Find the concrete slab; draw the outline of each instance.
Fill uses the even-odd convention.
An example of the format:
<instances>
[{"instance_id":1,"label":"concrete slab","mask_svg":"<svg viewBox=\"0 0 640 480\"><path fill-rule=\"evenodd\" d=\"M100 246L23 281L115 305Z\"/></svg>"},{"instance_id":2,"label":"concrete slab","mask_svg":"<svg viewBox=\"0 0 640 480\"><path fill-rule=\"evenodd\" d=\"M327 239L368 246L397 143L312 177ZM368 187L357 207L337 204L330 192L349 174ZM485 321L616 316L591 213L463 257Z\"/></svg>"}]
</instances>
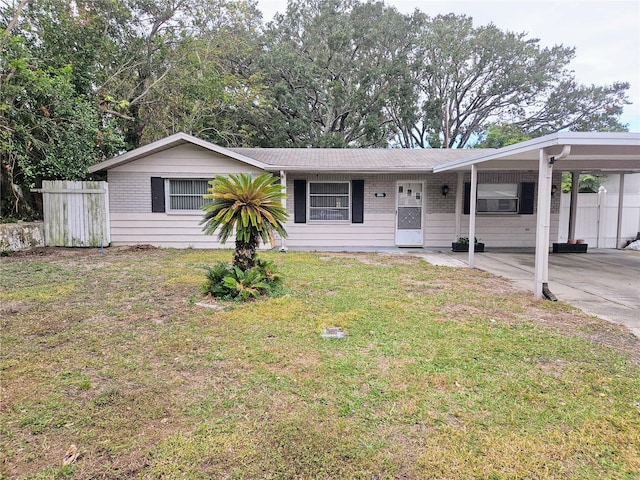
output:
<instances>
[{"instance_id":1,"label":"concrete slab","mask_svg":"<svg viewBox=\"0 0 640 480\"><path fill-rule=\"evenodd\" d=\"M460 259L454 257L445 253L439 252L430 252L428 253L414 253L412 254L423 259L429 263L436 266L444 266L458 268L462 268L467 267L467 263Z\"/></svg>"}]
</instances>

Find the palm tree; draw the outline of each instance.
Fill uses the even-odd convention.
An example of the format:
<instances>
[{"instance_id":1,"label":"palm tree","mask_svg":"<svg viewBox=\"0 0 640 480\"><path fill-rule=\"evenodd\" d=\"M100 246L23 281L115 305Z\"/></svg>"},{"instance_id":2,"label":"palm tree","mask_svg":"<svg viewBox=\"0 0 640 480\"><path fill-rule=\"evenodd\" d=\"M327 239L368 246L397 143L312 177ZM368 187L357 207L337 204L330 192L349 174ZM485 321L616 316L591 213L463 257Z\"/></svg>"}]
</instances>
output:
<instances>
[{"instance_id":1,"label":"palm tree","mask_svg":"<svg viewBox=\"0 0 640 480\"><path fill-rule=\"evenodd\" d=\"M209 193L204 195L204 199L211 200L202 207L205 212L203 220L199 223L204 224L203 230L206 235L213 235L219 227L218 238L223 245L231 235L235 233L235 248L233 264L245 272L256 265L255 251L260 241L273 243L275 231L282 237L288 236L283 225L288 215L281 202L286 196L277 178L268 172L253 179L251 174L232 174L227 177L218 175L210 182Z\"/></svg>"}]
</instances>

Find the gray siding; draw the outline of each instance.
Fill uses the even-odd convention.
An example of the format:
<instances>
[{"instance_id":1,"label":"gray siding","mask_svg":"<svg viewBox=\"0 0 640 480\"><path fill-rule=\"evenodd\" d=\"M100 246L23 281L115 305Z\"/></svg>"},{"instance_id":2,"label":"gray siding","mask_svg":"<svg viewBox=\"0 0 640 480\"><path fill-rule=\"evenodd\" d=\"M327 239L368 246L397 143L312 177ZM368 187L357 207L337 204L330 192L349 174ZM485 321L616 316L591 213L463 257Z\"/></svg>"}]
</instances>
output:
<instances>
[{"instance_id":1,"label":"gray siding","mask_svg":"<svg viewBox=\"0 0 640 480\"><path fill-rule=\"evenodd\" d=\"M424 246L448 249L455 238L456 219L455 211L457 188L457 172L443 174L373 175L357 175L290 174L287 178L287 210L293 213L293 180L300 179L314 181L345 181L360 179L365 180L364 215L364 224L353 224L338 222L311 222L296 224L291 216L286 226L290 237L285 242L292 247L322 247L361 246L372 247L395 246L396 181L421 181L425 183L424 224ZM535 247L536 215L479 215L476 221L476 236L490 247ZM537 173L524 172L486 173L480 172L479 183L508 183L537 182ZM560 198L559 192L552 200L551 221L551 240L557 239ZM461 236L467 235L469 216L462 214ZM442 185L449 185L449 192L446 198L442 195ZM555 173L554 182L560 187L561 174ZM385 193L386 197L376 197L374 193ZM466 173L464 180L469 182L470 176Z\"/></svg>"},{"instance_id":2,"label":"gray siding","mask_svg":"<svg viewBox=\"0 0 640 480\"><path fill-rule=\"evenodd\" d=\"M151 213L151 177L213 179L216 174L243 173L251 172L255 174L264 173L258 169L190 144L186 144L162 151L112 169L108 171L108 180L110 191L111 237L112 245L149 244L162 247L191 248L220 248L216 237L203 235L200 223L202 216L201 212ZM233 240L225 246L233 248Z\"/></svg>"},{"instance_id":3,"label":"gray siding","mask_svg":"<svg viewBox=\"0 0 640 480\"><path fill-rule=\"evenodd\" d=\"M292 214L286 226L289 237L285 242L292 247L381 247L395 245L396 181L424 181L424 246L448 248L455 239L456 218L457 172L437 174L365 174L304 174L291 172L287 176L287 209ZM151 177L212 179L216 174L224 174L244 172L263 173L259 169L191 144L187 144L164 150L114 168L108 171L111 223L111 240L113 245L139 244L143 243L167 247L220 248L215 237L204 236L200 224L201 213L151 213ZM293 183L295 179L327 181L364 180L364 222L360 224L337 222L310 222L296 225L293 221ZM511 246L535 246L536 215L492 216L478 216L476 224L477 236L490 247ZM479 183L504 183L537 182L537 173L521 172L479 172ZM551 240L556 240L560 197L559 193L552 200L552 217ZM464 235L468 227L468 215L462 215L461 234ZM449 192L446 198L441 193L442 185L448 185ZM554 183L560 187L560 174L554 174ZM375 193L385 193L384 197L376 197ZM469 180L468 172L463 179Z\"/></svg>"}]
</instances>

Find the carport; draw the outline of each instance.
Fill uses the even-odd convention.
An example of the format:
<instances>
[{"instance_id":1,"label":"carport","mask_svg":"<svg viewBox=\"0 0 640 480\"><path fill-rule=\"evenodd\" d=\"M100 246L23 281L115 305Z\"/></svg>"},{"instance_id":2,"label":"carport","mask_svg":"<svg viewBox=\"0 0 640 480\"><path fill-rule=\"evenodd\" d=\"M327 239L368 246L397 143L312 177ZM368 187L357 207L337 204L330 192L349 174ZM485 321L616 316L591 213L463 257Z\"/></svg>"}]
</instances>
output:
<instances>
[{"instance_id":1,"label":"carport","mask_svg":"<svg viewBox=\"0 0 640 480\"><path fill-rule=\"evenodd\" d=\"M536 298L545 298L555 299L548 284L549 280L549 260L552 177L554 168L571 173L575 180L580 173L594 173L620 174L621 190L623 192L625 174L640 172L640 133L616 132L560 132L502 148L472 158L434 167L434 172L456 171L460 172L471 171L471 198L477 198L477 185L478 171L538 171L537 192L535 262L534 275L534 290ZM468 237L475 238L476 202L472 201L470 205ZM619 233L623 207L623 194L618 205L618 231ZM474 268L475 262L474 248L469 248L468 265ZM572 206L577 198L577 180L573 181ZM570 231L575 224L575 207L570 215ZM461 222L462 212L459 207L456 210L457 222Z\"/></svg>"}]
</instances>

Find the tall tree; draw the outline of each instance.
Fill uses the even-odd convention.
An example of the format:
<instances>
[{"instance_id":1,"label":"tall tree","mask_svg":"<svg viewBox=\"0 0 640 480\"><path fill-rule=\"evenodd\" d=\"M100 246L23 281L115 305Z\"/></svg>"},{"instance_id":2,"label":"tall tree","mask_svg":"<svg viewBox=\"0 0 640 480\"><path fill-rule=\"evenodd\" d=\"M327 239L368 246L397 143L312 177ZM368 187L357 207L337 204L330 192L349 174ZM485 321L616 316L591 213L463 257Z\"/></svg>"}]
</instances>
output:
<instances>
[{"instance_id":1,"label":"tall tree","mask_svg":"<svg viewBox=\"0 0 640 480\"><path fill-rule=\"evenodd\" d=\"M510 124L487 124L484 133L480 138L478 142L473 145L473 148L500 148L528 140L534 137L517 126Z\"/></svg>"},{"instance_id":2,"label":"tall tree","mask_svg":"<svg viewBox=\"0 0 640 480\"><path fill-rule=\"evenodd\" d=\"M262 78L254 67L261 19L254 0L128 0L117 2L94 0L31 0L0 8L0 139L2 143L3 203L12 206L14 213L27 207L25 202L29 188L44 178L83 178L88 166L127 148L133 148L178 131L185 131L224 145L245 145L252 131L244 126L246 114L261 102Z\"/></svg>"},{"instance_id":3,"label":"tall tree","mask_svg":"<svg viewBox=\"0 0 640 480\"><path fill-rule=\"evenodd\" d=\"M247 139L250 134L244 125L246 114L260 104L264 88L261 75L256 69L255 58L258 54L260 29L260 16L254 5L244 2L207 1L207 8L200 11L197 18L193 17L189 35L185 36L173 47L171 67L159 84L148 94L144 109L138 112L143 121L145 130L142 140L156 139L178 131L183 131L225 146L240 146L251 142Z\"/></svg>"},{"instance_id":4,"label":"tall tree","mask_svg":"<svg viewBox=\"0 0 640 480\"><path fill-rule=\"evenodd\" d=\"M363 4L353 0L291 0L285 14L276 16L265 32L265 53L261 60L265 71L271 109L266 112L268 121L256 126L260 131L262 145L303 147L308 146L342 147L349 146L385 146L394 126L385 110L398 83L403 83L402 75L406 72L410 31L405 17L381 2Z\"/></svg>"},{"instance_id":5,"label":"tall tree","mask_svg":"<svg viewBox=\"0 0 640 480\"><path fill-rule=\"evenodd\" d=\"M98 89L103 99L103 108L120 119L126 134L127 143L132 148L178 131L196 134L226 145L243 144L242 135L237 132L237 111L250 108L257 100L261 87L260 77L251 69L244 68L256 54L261 16L253 0L164 0L153 2L145 0L128 0L126 11L105 9L110 23L119 25L121 29L112 35L114 47L110 62L104 62L105 68Z\"/></svg>"},{"instance_id":6,"label":"tall tree","mask_svg":"<svg viewBox=\"0 0 640 480\"><path fill-rule=\"evenodd\" d=\"M511 123L535 136L563 129L623 129L616 119L627 101L625 92L630 86L622 82L609 86L579 86L567 66L574 56L574 49L562 46L541 49L538 39L527 38L527 34L502 31L494 25L474 27L470 17L449 14L438 16L423 24L422 40L416 47L416 53L423 62L423 67L418 79L420 96L414 98L416 107L413 114L396 123L402 135L397 139L404 147L422 147L449 148L466 146L484 132L486 125L493 123Z\"/></svg>"}]
</instances>

